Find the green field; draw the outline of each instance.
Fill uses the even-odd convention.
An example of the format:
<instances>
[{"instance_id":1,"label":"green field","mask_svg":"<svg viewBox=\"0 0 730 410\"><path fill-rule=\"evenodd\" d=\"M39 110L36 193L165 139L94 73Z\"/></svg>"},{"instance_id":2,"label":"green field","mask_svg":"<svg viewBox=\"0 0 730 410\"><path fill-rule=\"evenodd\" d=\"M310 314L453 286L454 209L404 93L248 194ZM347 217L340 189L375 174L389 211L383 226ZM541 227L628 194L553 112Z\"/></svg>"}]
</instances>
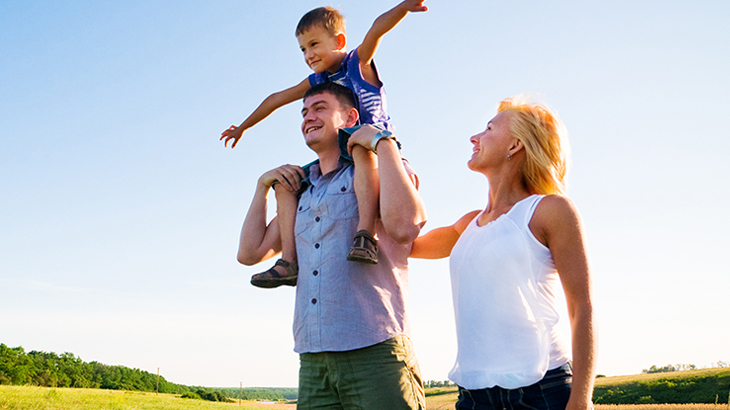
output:
<instances>
[{"instance_id":1,"label":"green field","mask_svg":"<svg viewBox=\"0 0 730 410\"><path fill-rule=\"evenodd\" d=\"M708 369L692 370L625 376L620 376L601 378L596 379L593 395L594 402L598 404L650 404L673 403L686 403L725 404L727 409L730 393L730 368L712 368Z\"/></svg>"},{"instance_id":2,"label":"green field","mask_svg":"<svg viewBox=\"0 0 730 410\"><path fill-rule=\"evenodd\" d=\"M608 377L597 378L594 391L597 410L729 410L730 369L718 368L643 375ZM153 410L196 410L233 409L252 410L264 409L281 410L294 410L296 405L282 402L265 404L251 401L224 403L182 398L175 394L158 394L146 392L76 388L53 388L49 387L0 385L0 410L134 410L138 409ZM453 409L458 395L456 387L435 387L426 389L428 410ZM663 398L681 401L683 397L696 397L702 400L703 404L656 404L667 403ZM616 399L621 403L607 403L606 399Z\"/></svg>"},{"instance_id":3,"label":"green field","mask_svg":"<svg viewBox=\"0 0 730 410\"><path fill-rule=\"evenodd\" d=\"M55 388L28 386L10 386L0 385L0 410L135 410L139 409L152 410L204 410L237 409L248 410L271 409L294 409L296 405L272 404L259 404L255 402L231 403L222 403L191 399L181 399L180 395L112 390L76 388Z\"/></svg>"}]
</instances>

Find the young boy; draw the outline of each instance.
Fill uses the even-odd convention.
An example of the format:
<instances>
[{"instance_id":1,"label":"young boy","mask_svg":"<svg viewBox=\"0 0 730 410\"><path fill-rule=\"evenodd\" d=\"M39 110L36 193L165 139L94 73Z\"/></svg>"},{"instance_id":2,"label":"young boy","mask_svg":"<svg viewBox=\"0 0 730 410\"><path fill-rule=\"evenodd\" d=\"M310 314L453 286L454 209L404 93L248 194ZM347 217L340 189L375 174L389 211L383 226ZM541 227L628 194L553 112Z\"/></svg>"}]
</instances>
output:
<instances>
[{"instance_id":1,"label":"young boy","mask_svg":"<svg viewBox=\"0 0 730 410\"><path fill-rule=\"evenodd\" d=\"M223 132L220 140L225 140L225 146L232 139L234 148L245 131L265 118L280 107L303 98L307 90L313 85L325 82L336 82L348 87L355 93L362 123L370 123L384 129L386 134L391 127L386 110L384 91L372 58L383 36L392 29L410 12L422 12L428 9L423 4L425 0L405 0L377 18L360 46L348 53L344 17L336 10L330 7L317 8L304 15L297 26L296 35L306 63L315 72L298 85L270 95L239 127L232 126ZM347 256L348 260L366 263L377 263L377 242L372 234L378 213L379 184L376 163L373 153L358 145L351 152L355 167L354 189L357 197L359 220L353 246ZM261 287L276 287L282 285L295 286L298 272L294 230L297 200L296 193L288 191L277 183L275 190L277 202L277 213L282 245L282 256L271 269L252 277L251 284Z\"/></svg>"}]
</instances>

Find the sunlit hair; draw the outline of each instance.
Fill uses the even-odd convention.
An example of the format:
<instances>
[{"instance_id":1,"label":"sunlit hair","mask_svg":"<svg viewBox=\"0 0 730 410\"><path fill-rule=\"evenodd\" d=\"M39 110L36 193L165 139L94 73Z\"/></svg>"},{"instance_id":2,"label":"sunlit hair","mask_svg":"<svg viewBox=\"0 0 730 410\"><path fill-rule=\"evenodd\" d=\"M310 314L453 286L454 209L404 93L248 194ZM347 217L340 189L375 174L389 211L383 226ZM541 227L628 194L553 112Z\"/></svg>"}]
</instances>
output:
<instances>
[{"instance_id":1,"label":"sunlit hair","mask_svg":"<svg viewBox=\"0 0 730 410\"><path fill-rule=\"evenodd\" d=\"M522 96L507 98L499 103L498 112L510 111L509 119L509 129L512 135L523 143L526 153L526 158L522 167L522 182L529 193L546 195L564 193L566 188L567 157L569 152L566 130L561 120L545 105L529 102Z\"/></svg>"},{"instance_id":2,"label":"sunlit hair","mask_svg":"<svg viewBox=\"0 0 730 410\"><path fill-rule=\"evenodd\" d=\"M325 93L330 93L336 98L342 107L346 109L357 108L357 104L353 92L349 88L333 82L327 82L325 83L321 83L313 86L304 94L303 100L306 100L308 97Z\"/></svg>"},{"instance_id":3,"label":"sunlit hair","mask_svg":"<svg viewBox=\"0 0 730 410\"><path fill-rule=\"evenodd\" d=\"M330 35L335 36L341 33L346 34L345 26L346 26L344 16L336 9L328 6L314 9L305 14L300 20L296 28L295 35L298 36L310 29L317 26L323 27Z\"/></svg>"}]
</instances>

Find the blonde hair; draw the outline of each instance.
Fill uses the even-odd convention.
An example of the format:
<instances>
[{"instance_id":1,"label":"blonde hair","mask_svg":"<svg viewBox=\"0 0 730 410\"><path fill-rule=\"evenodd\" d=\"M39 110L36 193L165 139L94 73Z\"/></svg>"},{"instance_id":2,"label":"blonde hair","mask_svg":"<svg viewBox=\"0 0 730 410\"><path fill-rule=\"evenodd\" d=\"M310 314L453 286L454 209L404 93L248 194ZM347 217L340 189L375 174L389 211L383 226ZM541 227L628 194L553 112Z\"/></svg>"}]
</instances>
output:
<instances>
[{"instance_id":1,"label":"blonde hair","mask_svg":"<svg viewBox=\"0 0 730 410\"><path fill-rule=\"evenodd\" d=\"M341 33L346 35L346 30L345 17L336 9L329 6L314 9L305 14L300 20L295 31L295 35L298 36L310 29L317 26L323 27L330 35L335 36Z\"/></svg>"},{"instance_id":2,"label":"blonde hair","mask_svg":"<svg viewBox=\"0 0 730 410\"><path fill-rule=\"evenodd\" d=\"M528 102L522 95L501 100L497 112L507 111L511 113L509 117L509 129L513 136L522 142L525 148L526 156L522 166L522 183L529 193L545 195L564 193L566 188L567 159L569 148L566 130L561 120L546 105Z\"/></svg>"}]
</instances>

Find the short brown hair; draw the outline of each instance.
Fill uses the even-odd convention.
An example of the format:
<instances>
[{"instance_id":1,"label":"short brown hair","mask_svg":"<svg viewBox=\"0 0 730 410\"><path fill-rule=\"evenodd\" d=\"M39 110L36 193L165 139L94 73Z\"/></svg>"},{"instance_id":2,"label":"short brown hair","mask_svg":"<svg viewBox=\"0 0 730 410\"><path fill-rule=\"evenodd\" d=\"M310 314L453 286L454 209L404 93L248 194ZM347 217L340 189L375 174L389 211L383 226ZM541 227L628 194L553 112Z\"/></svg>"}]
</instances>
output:
<instances>
[{"instance_id":1,"label":"short brown hair","mask_svg":"<svg viewBox=\"0 0 730 410\"><path fill-rule=\"evenodd\" d=\"M303 100L306 100L308 97L325 93L330 93L335 97L343 108L348 109L353 108L357 109L358 107L353 92L349 88L333 82L327 82L312 86L304 95Z\"/></svg>"},{"instance_id":2,"label":"short brown hair","mask_svg":"<svg viewBox=\"0 0 730 410\"><path fill-rule=\"evenodd\" d=\"M340 33L346 34L345 25L345 17L336 9L328 6L314 9L305 14L300 20L296 28L295 35L298 36L313 27L320 26L324 28L327 32L333 36L335 36Z\"/></svg>"}]
</instances>

